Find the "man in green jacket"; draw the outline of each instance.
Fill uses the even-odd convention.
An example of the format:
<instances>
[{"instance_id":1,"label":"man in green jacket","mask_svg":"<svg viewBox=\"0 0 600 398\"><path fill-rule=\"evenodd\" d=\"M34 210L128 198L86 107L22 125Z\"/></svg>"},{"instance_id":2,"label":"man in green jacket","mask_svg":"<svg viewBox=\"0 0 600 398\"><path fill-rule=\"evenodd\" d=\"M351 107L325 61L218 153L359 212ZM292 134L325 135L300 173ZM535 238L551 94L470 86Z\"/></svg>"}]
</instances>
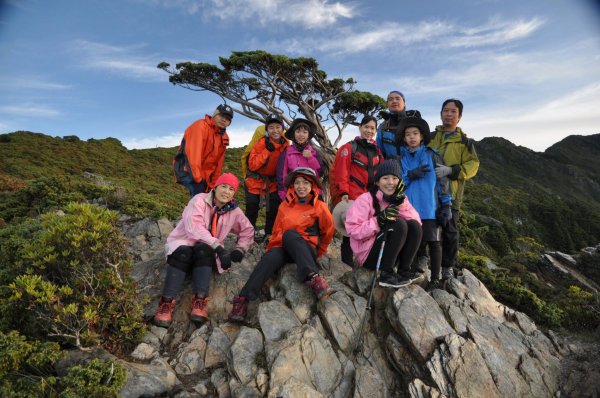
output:
<instances>
[{"instance_id":1,"label":"man in green jacket","mask_svg":"<svg viewBox=\"0 0 600 398\"><path fill-rule=\"evenodd\" d=\"M436 165L435 171L438 178L446 176L450 179L452 195L452 219L442 230L442 279L452 278L454 274L453 267L455 267L459 243L459 235L457 226L460 214L460 206L463 198L465 181L476 176L480 163L474 147L473 140L467 138L465 133L457 126L462 116L463 106L462 101L455 99L448 99L442 105L441 114L442 126L437 126L432 136L429 146L437 149L446 165Z\"/></svg>"}]
</instances>

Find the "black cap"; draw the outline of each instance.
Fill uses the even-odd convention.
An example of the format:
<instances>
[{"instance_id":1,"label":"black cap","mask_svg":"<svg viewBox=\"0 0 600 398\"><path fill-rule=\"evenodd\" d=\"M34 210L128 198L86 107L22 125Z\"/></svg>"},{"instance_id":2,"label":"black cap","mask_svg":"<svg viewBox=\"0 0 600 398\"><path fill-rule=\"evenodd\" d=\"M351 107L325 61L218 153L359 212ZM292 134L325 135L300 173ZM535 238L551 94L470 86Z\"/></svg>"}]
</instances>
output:
<instances>
[{"instance_id":1,"label":"black cap","mask_svg":"<svg viewBox=\"0 0 600 398\"><path fill-rule=\"evenodd\" d=\"M277 123L281 125L282 127L284 124L282 119L278 114L274 113L271 113L273 114L268 115L265 121L265 126L267 126L272 123Z\"/></svg>"},{"instance_id":2,"label":"black cap","mask_svg":"<svg viewBox=\"0 0 600 398\"><path fill-rule=\"evenodd\" d=\"M414 117L410 116L405 118L401 120L398 126L398 139L401 139L404 146L404 137L406 128L411 127L416 127L420 131L423 136L423 145L427 146L430 141L430 133L431 131L428 124L425 120L420 117Z\"/></svg>"},{"instance_id":3,"label":"black cap","mask_svg":"<svg viewBox=\"0 0 600 398\"><path fill-rule=\"evenodd\" d=\"M233 110L229 105L225 104L220 104L216 109L216 111L220 114L229 116L232 120L233 118Z\"/></svg>"}]
</instances>

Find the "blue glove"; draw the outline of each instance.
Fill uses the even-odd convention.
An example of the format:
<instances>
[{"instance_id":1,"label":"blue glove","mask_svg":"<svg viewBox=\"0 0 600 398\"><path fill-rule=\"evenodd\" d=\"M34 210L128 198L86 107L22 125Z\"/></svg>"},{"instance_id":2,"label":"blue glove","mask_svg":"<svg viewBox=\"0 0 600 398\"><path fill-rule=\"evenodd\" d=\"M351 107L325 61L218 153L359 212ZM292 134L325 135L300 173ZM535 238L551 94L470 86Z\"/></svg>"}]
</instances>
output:
<instances>
[{"instance_id":1,"label":"blue glove","mask_svg":"<svg viewBox=\"0 0 600 398\"><path fill-rule=\"evenodd\" d=\"M452 218L452 216L451 205L447 204L449 205L444 205L441 209L438 216L438 223L444 228L448 226Z\"/></svg>"},{"instance_id":2,"label":"blue glove","mask_svg":"<svg viewBox=\"0 0 600 398\"><path fill-rule=\"evenodd\" d=\"M422 165L414 169L408 171L408 177L412 180L414 180L422 178L426 175L425 174L431 170L429 166L430 165Z\"/></svg>"}]
</instances>

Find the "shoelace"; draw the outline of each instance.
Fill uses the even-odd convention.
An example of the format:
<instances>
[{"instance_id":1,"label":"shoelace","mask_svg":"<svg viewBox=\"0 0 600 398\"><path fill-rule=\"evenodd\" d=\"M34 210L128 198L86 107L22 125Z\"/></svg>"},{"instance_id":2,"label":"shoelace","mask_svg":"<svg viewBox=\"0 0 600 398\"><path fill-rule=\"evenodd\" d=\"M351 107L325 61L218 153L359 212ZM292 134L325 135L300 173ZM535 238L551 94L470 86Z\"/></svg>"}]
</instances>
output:
<instances>
[{"instance_id":1,"label":"shoelace","mask_svg":"<svg viewBox=\"0 0 600 398\"><path fill-rule=\"evenodd\" d=\"M206 305L206 302L209 300L206 298L196 298L193 300L192 307L195 308L200 308Z\"/></svg>"},{"instance_id":2,"label":"shoelace","mask_svg":"<svg viewBox=\"0 0 600 398\"><path fill-rule=\"evenodd\" d=\"M169 313L171 310L170 305L171 304L167 302L163 302L160 304L159 313Z\"/></svg>"}]
</instances>

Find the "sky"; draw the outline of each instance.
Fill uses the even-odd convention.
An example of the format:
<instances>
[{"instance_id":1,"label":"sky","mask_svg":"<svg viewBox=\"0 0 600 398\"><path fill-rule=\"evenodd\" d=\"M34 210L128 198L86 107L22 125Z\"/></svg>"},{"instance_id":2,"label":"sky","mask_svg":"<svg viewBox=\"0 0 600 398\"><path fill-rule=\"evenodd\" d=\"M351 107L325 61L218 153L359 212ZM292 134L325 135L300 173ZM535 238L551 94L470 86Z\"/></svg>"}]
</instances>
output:
<instances>
[{"instance_id":1,"label":"sky","mask_svg":"<svg viewBox=\"0 0 600 398\"><path fill-rule=\"evenodd\" d=\"M407 99L407 109L418 109L432 128L440 122L440 106L446 98L461 98L465 107L460 125L470 138L500 137L539 152L569 135L600 134L600 2L589 0L457 0L453 1L363 0L349 1L289 0L0 0L0 134L23 130L58 136L76 135L82 139L116 137L128 148L177 147L187 126L215 109L222 99L212 92L195 92L168 83L168 74L155 67L163 60L173 65L185 61L218 64L219 57L228 57L232 51L262 50L291 57L313 57L330 77L355 78L357 90L371 92L385 98L390 90L401 90ZM228 130L232 148L247 144L258 122L236 114ZM356 136L358 129L349 126L340 144Z\"/></svg>"}]
</instances>

